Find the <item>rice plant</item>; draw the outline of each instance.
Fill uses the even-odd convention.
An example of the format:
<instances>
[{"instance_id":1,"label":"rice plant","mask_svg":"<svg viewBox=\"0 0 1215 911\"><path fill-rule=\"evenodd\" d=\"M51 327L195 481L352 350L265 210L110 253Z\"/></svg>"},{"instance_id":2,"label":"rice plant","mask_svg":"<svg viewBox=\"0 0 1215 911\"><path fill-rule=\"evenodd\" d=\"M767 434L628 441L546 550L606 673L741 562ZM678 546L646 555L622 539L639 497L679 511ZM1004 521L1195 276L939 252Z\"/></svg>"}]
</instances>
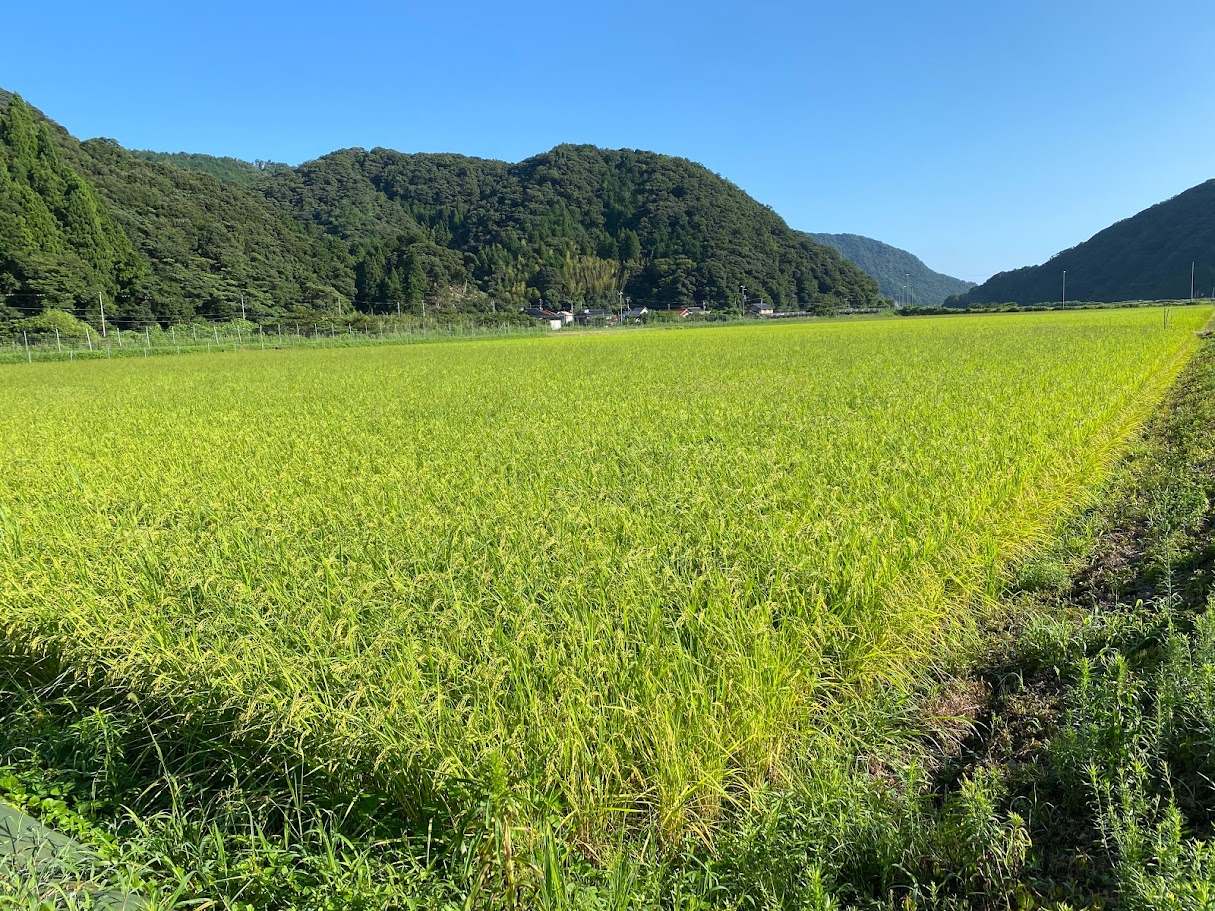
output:
<instances>
[{"instance_id":1,"label":"rice plant","mask_svg":"<svg viewBox=\"0 0 1215 911\"><path fill-rule=\"evenodd\" d=\"M510 864L512 846L553 829L590 856L622 830L648 828L663 838L711 840L725 813L789 779L822 744L865 736L865 697L921 681L961 639L979 601L996 591L1008 562L1043 538L1059 515L1080 501L1184 362L1211 308L1141 310L765 326L343 350L245 352L207 357L0 367L0 628L11 649L50 654L113 685L230 721L236 738L271 741L413 808L484 828L499 863Z\"/></svg>"}]
</instances>

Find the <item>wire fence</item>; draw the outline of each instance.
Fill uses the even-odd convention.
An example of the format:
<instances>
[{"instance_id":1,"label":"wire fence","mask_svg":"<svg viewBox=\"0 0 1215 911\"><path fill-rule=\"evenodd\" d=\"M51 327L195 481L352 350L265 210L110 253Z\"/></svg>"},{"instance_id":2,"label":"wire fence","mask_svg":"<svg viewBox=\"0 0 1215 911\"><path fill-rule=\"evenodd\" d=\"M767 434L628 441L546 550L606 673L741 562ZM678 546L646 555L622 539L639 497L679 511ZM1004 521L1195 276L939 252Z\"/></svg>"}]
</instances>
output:
<instances>
[{"instance_id":1,"label":"wire fence","mask_svg":"<svg viewBox=\"0 0 1215 911\"><path fill-rule=\"evenodd\" d=\"M0 335L0 364L107 359L129 357L144 357L201 352L361 346L384 344L408 344L460 339L549 335L552 329L538 323L507 323L484 325L464 323L413 325L406 328L378 326L369 328L327 324L281 323L270 326L227 324L201 324L132 330L110 327L104 336L89 327L79 334L68 335L57 330L35 334L24 331Z\"/></svg>"}]
</instances>

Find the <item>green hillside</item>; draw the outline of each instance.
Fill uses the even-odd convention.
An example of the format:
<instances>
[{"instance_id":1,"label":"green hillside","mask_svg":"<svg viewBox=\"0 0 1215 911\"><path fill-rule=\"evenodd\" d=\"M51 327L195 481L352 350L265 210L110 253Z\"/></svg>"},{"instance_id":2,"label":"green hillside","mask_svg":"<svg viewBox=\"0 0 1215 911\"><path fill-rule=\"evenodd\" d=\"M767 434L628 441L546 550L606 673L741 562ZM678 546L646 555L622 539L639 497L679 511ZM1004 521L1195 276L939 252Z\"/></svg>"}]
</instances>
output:
<instances>
[{"instance_id":1,"label":"green hillside","mask_svg":"<svg viewBox=\"0 0 1215 911\"><path fill-rule=\"evenodd\" d=\"M248 186L260 182L268 170L290 168L284 164L264 161L250 162L230 157L220 157L203 154L182 152L170 153L145 150L136 150L133 154L150 161L168 162L186 170L190 170L210 175L226 182Z\"/></svg>"},{"instance_id":2,"label":"green hillside","mask_svg":"<svg viewBox=\"0 0 1215 911\"><path fill-rule=\"evenodd\" d=\"M1061 301L1063 290L1063 274L1066 270L1067 299L1106 302L1129 300L1164 300L1189 298L1191 293L1191 267L1193 263L1195 294L1203 295L1215 287L1215 180L1210 180L1102 230L1087 241L1055 255L1045 264L999 273L978 286L948 302L952 305L999 303L1029 304Z\"/></svg>"},{"instance_id":3,"label":"green hillside","mask_svg":"<svg viewBox=\"0 0 1215 911\"><path fill-rule=\"evenodd\" d=\"M905 300L910 306L939 306L948 297L966 292L974 284L935 271L927 267L920 259L909 252L874 239L854 234L836 234L814 233L812 237L817 241L833 248L877 280L882 294L894 300Z\"/></svg>"},{"instance_id":4,"label":"green hillside","mask_svg":"<svg viewBox=\"0 0 1215 911\"><path fill-rule=\"evenodd\" d=\"M394 271L380 259L424 239L461 252L473 281L496 298L516 304L538 299L586 304L615 302L619 293L652 307L707 302L718 308L741 305L740 286L780 307L839 307L847 300L868 304L877 303L877 284L829 248L788 227L780 217L729 182L687 160L645 152L565 145L516 164L449 155L405 154L383 149L339 151L289 172L275 173L265 183L266 193L294 215L353 243L371 278L360 281L359 296L370 300L390 293L377 277Z\"/></svg>"},{"instance_id":5,"label":"green hillside","mask_svg":"<svg viewBox=\"0 0 1215 911\"><path fill-rule=\"evenodd\" d=\"M109 140L95 139L72 146L80 167L112 207L118 222L149 264L146 295L151 317L163 322L188 319L196 315L214 319L228 319L240 314L243 295L248 315L258 318L301 310L330 312L353 293L350 258L344 245L320 236L279 213L257 193L207 175L139 158Z\"/></svg>"},{"instance_id":6,"label":"green hillside","mask_svg":"<svg viewBox=\"0 0 1215 911\"><path fill-rule=\"evenodd\" d=\"M0 268L11 294L45 290L48 298L9 297L9 309L27 315L44 302L71 309L84 318L95 318L97 290L106 290L116 298L106 317L121 326L140 326L152 321L167 323L200 317L225 319L240 314L243 295L249 316L332 309L338 300L353 293L352 268L345 245L317 235L276 210L258 193L165 163L150 161L126 150L110 139L94 139L81 143L15 95L0 95L0 159L13 163L27 155L12 137L14 130L36 129L46 160L56 160L61 173L72 174L84 189L79 198L95 199L104 236L86 232L65 251L53 243L41 245L42 259L29 260L21 243L0 236L0 261L33 263L24 269ZM104 275L94 275L77 267L77 260L105 262L109 250L124 251L121 266L107 285ZM0 206L26 208L11 187L0 191Z\"/></svg>"},{"instance_id":7,"label":"green hillside","mask_svg":"<svg viewBox=\"0 0 1215 911\"><path fill-rule=\"evenodd\" d=\"M106 315L121 325L167 324L195 318L229 319L244 312L252 319L359 311L503 316L533 302L566 306L617 305L624 299L654 307L702 303L721 310L741 307L742 292L786 309L831 310L881 301L876 282L832 250L789 228L779 216L732 184L690 161L644 152L566 145L516 164L449 155L404 154L383 149L339 151L296 167L184 153L131 152L109 139L78 140L17 97L0 92L0 150L7 176L0 202L8 218L0 236L0 293L21 293L25 313L40 305L42 288L61 306L89 319L99 290L117 299Z\"/></svg>"},{"instance_id":8,"label":"green hillside","mask_svg":"<svg viewBox=\"0 0 1215 911\"><path fill-rule=\"evenodd\" d=\"M72 304L99 315L103 297L108 297L114 310L124 306L141 293L145 265L134 252L126 235L87 180L61 155L51 128L17 99L0 114L0 296L3 311L15 315L38 307Z\"/></svg>"}]
</instances>

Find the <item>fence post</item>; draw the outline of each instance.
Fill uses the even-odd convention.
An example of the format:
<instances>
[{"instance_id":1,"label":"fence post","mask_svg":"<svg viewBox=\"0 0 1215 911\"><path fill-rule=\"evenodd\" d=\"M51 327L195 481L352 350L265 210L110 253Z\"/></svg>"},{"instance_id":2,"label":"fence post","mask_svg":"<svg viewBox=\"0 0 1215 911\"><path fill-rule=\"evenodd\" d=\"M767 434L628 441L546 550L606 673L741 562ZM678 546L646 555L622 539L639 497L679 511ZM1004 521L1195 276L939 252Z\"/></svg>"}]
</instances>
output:
<instances>
[{"instance_id":1,"label":"fence post","mask_svg":"<svg viewBox=\"0 0 1215 911\"><path fill-rule=\"evenodd\" d=\"M88 344L89 351L92 352L93 351L93 347L91 339L91 333L90 329L86 324L86 337Z\"/></svg>"},{"instance_id":2,"label":"fence post","mask_svg":"<svg viewBox=\"0 0 1215 911\"><path fill-rule=\"evenodd\" d=\"M60 335L58 328L56 326L55 330L57 347L58 354L62 352L62 348L61 344Z\"/></svg>"}]
</instances>

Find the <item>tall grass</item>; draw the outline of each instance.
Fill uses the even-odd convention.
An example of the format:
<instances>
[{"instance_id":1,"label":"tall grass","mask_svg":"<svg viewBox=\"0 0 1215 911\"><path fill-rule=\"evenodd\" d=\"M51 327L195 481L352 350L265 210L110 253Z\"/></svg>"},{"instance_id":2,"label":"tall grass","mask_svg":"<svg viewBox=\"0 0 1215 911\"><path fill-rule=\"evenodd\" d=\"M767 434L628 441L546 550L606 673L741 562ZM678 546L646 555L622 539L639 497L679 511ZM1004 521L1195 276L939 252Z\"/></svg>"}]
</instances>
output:
<instances>
[{"instance_id":1,"label":"tall grass","mask_svg":"<svg viewBox=\"0 0 1215 911\"><path fill-rule=\"evenodd\" d=\"M1130 311L911 321L750 327L642 335L528 339L456 345L17 367L0 372L0 596L4 637L28 652L50 651L82 669L197 712L229 714L239 736L271 739L390 794L404 806L552 824L590 853L621 825L654 825L668 838L711 835L724 810L793 775L813 742L854 735L857 697L910 684L934 664L1014 553L1033 544L1084 491L1184 360L1209 307L1172 312Z\"/></svg>"}]
</instances>

